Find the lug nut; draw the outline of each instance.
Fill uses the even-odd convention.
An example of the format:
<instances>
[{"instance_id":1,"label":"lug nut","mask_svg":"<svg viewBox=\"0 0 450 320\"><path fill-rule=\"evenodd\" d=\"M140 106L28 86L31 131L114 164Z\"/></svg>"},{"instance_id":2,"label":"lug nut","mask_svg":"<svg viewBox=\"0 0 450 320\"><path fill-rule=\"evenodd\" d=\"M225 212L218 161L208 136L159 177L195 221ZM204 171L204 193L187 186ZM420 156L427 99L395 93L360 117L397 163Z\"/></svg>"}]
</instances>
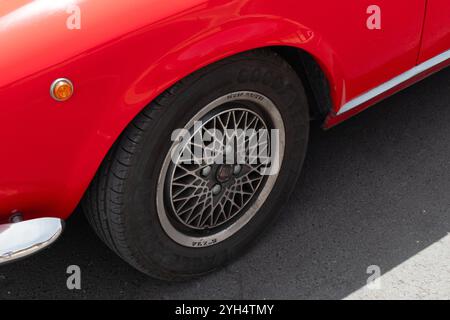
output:
<instances>
[{"instance_id":1,"label":"lug nut","mask_svg":"<svg viewBox=\"0 0 450 320\"><path fill-rule=\"evenodd\" d=\"M212 191L213 195L217 195L221 192L222 188L221 185L218 184L216 185L212 188Z\"/></svg>"},{"instance_id":2,"label":"lug nut","mask_svg":"<svg viewBox=\"0 0 450 320\"><path fill-rule=\"evenodd\" d=\"M201 174L203 177L207 177L210 174L212 170L210 166L203 168L201 172Z\"/></svg>"}]
</instances>

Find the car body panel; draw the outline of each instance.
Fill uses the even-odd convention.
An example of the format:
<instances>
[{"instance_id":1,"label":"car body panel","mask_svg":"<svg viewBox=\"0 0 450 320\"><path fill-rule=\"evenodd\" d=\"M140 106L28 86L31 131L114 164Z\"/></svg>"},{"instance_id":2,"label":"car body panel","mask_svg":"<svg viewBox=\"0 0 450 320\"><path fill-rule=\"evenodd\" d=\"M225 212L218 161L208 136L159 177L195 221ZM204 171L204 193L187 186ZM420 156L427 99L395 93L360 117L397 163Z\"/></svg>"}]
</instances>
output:
<instances>
[{"instance_id":1,"label":"car body panel","mask_svg":"<svg viewBox=\"0 0 450 320\"><path fill-rule=\"evenodd\" d=\"M428 0L426 17L424 25L422 47L418 63L423 62L445 51L450 49L450 1L446 0Z\"/></svg>"},{"instance_id":2,"label":"car body panel","mask_svg":"<svg viewBox=\"0 0 450 320\"><path fill-rule=\"evenodd\" d=\"M348 101L414 66L419 53L425 5L425 0L378 0L383 9L383 26L381 30L370 30L366 27L367 9L371 1L286 0L282 1L236 0L137 0L121 1L93 0L12 0L0 5L0 71L0 134L2 141L0 192L0 220L6 220L14 212L21 211L26 219L45 217L67 218L79 202L108 151L132 119L149 103L172 85L198 69L229 56L257 48L273 46L289 46L305 50L318 61L329 81L335 114ZM68 77L75 85L75 94L69 101L63 103L52 100L49 94L50 83L60 77ZM67 6L76 4L81 10L81 30L70 30L65 27L68 16Z\"/></svg>"}]
</instances>

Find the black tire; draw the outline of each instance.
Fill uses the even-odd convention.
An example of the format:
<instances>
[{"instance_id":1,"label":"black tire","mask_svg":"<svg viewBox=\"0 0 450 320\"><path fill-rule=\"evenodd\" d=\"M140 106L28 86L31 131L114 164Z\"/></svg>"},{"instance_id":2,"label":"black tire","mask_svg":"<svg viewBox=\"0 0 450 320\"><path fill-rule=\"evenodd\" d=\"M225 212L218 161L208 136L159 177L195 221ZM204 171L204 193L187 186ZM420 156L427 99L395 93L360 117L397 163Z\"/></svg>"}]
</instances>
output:
<instances>
[{"instance_id":1,"label":"black tire","mask_svg":"<svg viewBox=\"0 0 450 320\"><path fill-rule=\"evenodd\" d=\"M182 80L159 97L141 112L123 133L105 159L83 201L83 208L90 223L101 239L123 259L139 270L153 277L168 280L180 280L192 278L215 270L243 252L261 231L272 222L280 208L285 204L298 178L306 152L309 129L309 112L306 98L302 84L295 72L281 57L269 50L256 50L229 58L209 66ZM156 203L156 194L158 179L163 162L171 144L171 132L177 128L182 128L200 108L218 97L232 92L249 90L262 93L273 101L282 117L286 133L285 156L277 179L269 196L257 213L245 226L229 238L215 245L201 248L191 248L180 245L167 236L158 218Z\"/></svg>"}]
</instances>

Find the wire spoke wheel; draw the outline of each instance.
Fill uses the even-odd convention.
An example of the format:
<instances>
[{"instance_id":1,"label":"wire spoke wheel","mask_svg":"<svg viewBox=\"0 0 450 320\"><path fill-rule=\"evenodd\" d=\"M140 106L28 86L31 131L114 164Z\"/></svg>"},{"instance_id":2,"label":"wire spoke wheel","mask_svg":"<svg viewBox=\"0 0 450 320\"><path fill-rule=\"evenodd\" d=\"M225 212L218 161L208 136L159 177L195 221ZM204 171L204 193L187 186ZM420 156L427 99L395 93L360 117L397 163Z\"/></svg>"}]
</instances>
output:
<instances>
[{"instance_id":1,"label":"wire spoke wheel","mask_svg":"<svg viewBox=\"0 0 450 320\"><path fill-rule=\"evenodd\" d=\"M281 163L284 152L284 127L281 117L273 103L266 97L256 92L237 92L219 98L201 110L184 128L189 135L179 137L172 147L166 159L160 177L157 202L161 224L169 236L177 242L185 246L200 247L213 245L228 238L248 223L262 205L273 187L277 177L277 172L268 176L267 171L275 162ZM278 132L277 141L272 141L272 130Z\"/></svg>"},{"instance_id":2,"label":"wire spoke wheel","mask_svg":"<svg viewBox=\"0 0 450 320\"><path fill-rule=\"evenodd\" d=\"M265 154L269 152L270 141L266 140L261 143L254 143L259 132L268 132L269 129L261 117L252 111L237 107L215 115L204 123L184 147L181 154L191 154L198 146L202 156L193 163L180 161L176 163L170 182L170 203L173 211L180 222L187 227L200 230L215 228L227 222L239 214L248 203L253 199L265 177L260 169L268 165L259 161L251 161L252 158L257 158L258 154ZM198 136L208 136L212 138L211 146L199 146L195 141ZM238 152L242 154L241 161L237 161ZM215 155L211 157L202 154Z\"/></svg>"}]
</instances>

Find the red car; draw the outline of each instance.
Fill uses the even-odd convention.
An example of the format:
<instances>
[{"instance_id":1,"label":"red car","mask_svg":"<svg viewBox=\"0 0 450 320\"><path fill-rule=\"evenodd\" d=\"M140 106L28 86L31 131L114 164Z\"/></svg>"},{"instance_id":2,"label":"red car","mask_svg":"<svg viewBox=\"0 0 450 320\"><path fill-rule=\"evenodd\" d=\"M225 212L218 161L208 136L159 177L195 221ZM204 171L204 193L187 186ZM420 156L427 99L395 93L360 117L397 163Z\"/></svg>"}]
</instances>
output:
<instances>
[{"instance_id":1,"label":"red car","mask_svg":"<svg viewBox=\"0 0 450 320\"><path fill-rule=\"evenodd\" d=\"M276 219L276 213L286 201L297 180L307 148L310 119L316 119L329 128L396 92L450 64L450 2L446 0L317 0L313 1L299 0L138 0L120 1L98 0L9 0L0 2L0 135L1 139L0 176L0 264L24 257L49 245L61 234L65 220L80 204L97 234L111 249L137 269L161 279L186 279L214 270L245 250L256 236Z\"/></svg>"}]
</instances>

